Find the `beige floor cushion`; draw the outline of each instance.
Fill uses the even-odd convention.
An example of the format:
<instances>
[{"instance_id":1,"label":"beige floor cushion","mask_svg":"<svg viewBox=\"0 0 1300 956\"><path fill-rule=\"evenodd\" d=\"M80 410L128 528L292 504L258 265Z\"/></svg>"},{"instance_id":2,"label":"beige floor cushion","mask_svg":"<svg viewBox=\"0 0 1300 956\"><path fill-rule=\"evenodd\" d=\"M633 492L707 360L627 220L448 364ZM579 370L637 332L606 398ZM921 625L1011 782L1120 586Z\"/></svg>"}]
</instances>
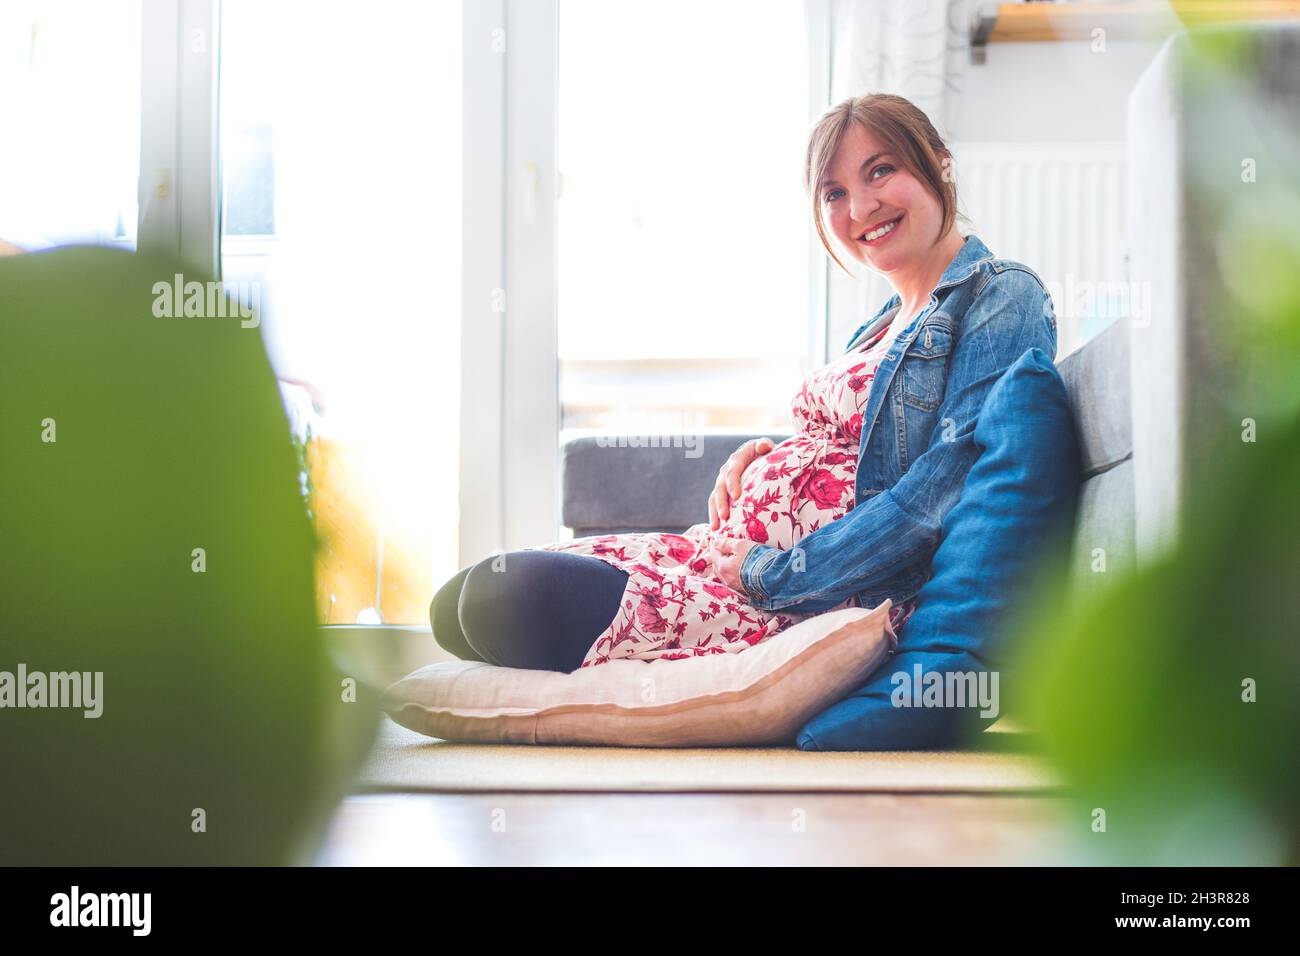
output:
<instances>
[{"instance_id":1,"label":"beige floor cushion","mask_svg":"<svg viewBox=\"0 0 1300 956\"><path fill-rule=\"evenodd\" d=\"M426 665L396 682L385 691L384 708L396 723L429 736L451 741L668 747L791 744L804 723L863 683L897 645L897 639L888 621L889 600L874 609L848 608L817 615L741 652L673 660L640 661L616 660L568 673L499 667L480 662L456 661Z\"/></svg>"}]
</instances>

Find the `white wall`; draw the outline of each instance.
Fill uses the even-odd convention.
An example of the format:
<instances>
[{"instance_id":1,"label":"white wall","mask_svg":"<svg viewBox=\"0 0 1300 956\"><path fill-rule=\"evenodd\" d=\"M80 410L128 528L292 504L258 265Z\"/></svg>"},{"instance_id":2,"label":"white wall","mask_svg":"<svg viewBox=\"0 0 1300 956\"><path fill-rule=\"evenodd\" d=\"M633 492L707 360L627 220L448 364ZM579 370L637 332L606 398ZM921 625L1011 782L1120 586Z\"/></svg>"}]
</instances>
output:
<instances>
[{"instance_id":1,"label":"white wall","mask_svg":"<svg viewBox=\"0 0 1300 956\"><path fill-rule=\"evenodd\" d=\"M959 108L956 112L951 135L955 141L1002 142L1109 141L1124 140L1127 97L1137 78L1154 56L1161 43L1128 41L1107 43L1105 52L1092 52L1089 43L1081 42L989 44L986 64L967 66Z\"/></svg>"}]
</instances>

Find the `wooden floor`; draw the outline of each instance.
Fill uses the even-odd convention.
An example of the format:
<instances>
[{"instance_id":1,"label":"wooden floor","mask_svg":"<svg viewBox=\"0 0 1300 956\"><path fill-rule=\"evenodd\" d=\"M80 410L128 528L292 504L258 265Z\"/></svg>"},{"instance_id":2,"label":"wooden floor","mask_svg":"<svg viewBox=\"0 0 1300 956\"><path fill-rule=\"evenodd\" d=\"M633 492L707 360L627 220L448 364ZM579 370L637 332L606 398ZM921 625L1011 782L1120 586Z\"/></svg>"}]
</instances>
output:
<instances>
[{"instance_id":1,"label":"wooden floor","mask_svg":"<svg viewBox=\"0 0 1300 956\"><path fill-rule=\"evenodd\" d=\"M1066 848L1066 803L1058 797L1025 795L745 793L484 793L474 794L402 793L350 796L339 809L318 861L322 865L941 865L1069 864L1078 862Z\"/></svg>"}]
</instances>

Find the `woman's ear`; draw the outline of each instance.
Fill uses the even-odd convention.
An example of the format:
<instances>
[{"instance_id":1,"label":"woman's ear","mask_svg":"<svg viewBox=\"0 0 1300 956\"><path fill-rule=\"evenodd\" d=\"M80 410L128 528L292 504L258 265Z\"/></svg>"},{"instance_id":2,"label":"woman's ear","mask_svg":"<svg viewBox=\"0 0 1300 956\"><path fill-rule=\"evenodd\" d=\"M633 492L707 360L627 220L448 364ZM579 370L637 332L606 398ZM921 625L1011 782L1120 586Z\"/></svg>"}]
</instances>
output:
<instances>
[{"instance_id":1,"label":"woman's ear","mask_svg":"<svg viewBox=\"0 0 1300 956\"><path fill-rule=\"evenodd\" d=\"M936 154L939 159L941 167L941 178L944 183L953 183L956 179L956 161L950 151L943 149Z\"/></svg>"}]
</instances>

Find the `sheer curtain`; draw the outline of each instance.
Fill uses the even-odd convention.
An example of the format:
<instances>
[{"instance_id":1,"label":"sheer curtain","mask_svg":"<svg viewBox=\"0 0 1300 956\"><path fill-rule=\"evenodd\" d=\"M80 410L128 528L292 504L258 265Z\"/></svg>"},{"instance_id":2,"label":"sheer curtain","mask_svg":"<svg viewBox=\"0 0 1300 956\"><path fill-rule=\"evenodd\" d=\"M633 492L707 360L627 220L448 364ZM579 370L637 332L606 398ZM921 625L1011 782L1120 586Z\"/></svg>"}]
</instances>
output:
<instances>
[{"instance_id":1,"label":"sheer curtain","mask_svg":"<svg viewBox=\"0 0 1300 956\"><path fill-rule=\"evenodd\" d=\"M949 141L960 99L969 56L970 21L974 11L971 0L831 0L832 55L831 104L852 96L874 93L892 93L908 98L927 114L942 138ZM834 311L829 349L832 356L839 353L853 327L873 314L894 291L888 280L859 265L849 304ZM843 283L851 282L832 263L832 273Z\"/></svg>"}]
</instances>

